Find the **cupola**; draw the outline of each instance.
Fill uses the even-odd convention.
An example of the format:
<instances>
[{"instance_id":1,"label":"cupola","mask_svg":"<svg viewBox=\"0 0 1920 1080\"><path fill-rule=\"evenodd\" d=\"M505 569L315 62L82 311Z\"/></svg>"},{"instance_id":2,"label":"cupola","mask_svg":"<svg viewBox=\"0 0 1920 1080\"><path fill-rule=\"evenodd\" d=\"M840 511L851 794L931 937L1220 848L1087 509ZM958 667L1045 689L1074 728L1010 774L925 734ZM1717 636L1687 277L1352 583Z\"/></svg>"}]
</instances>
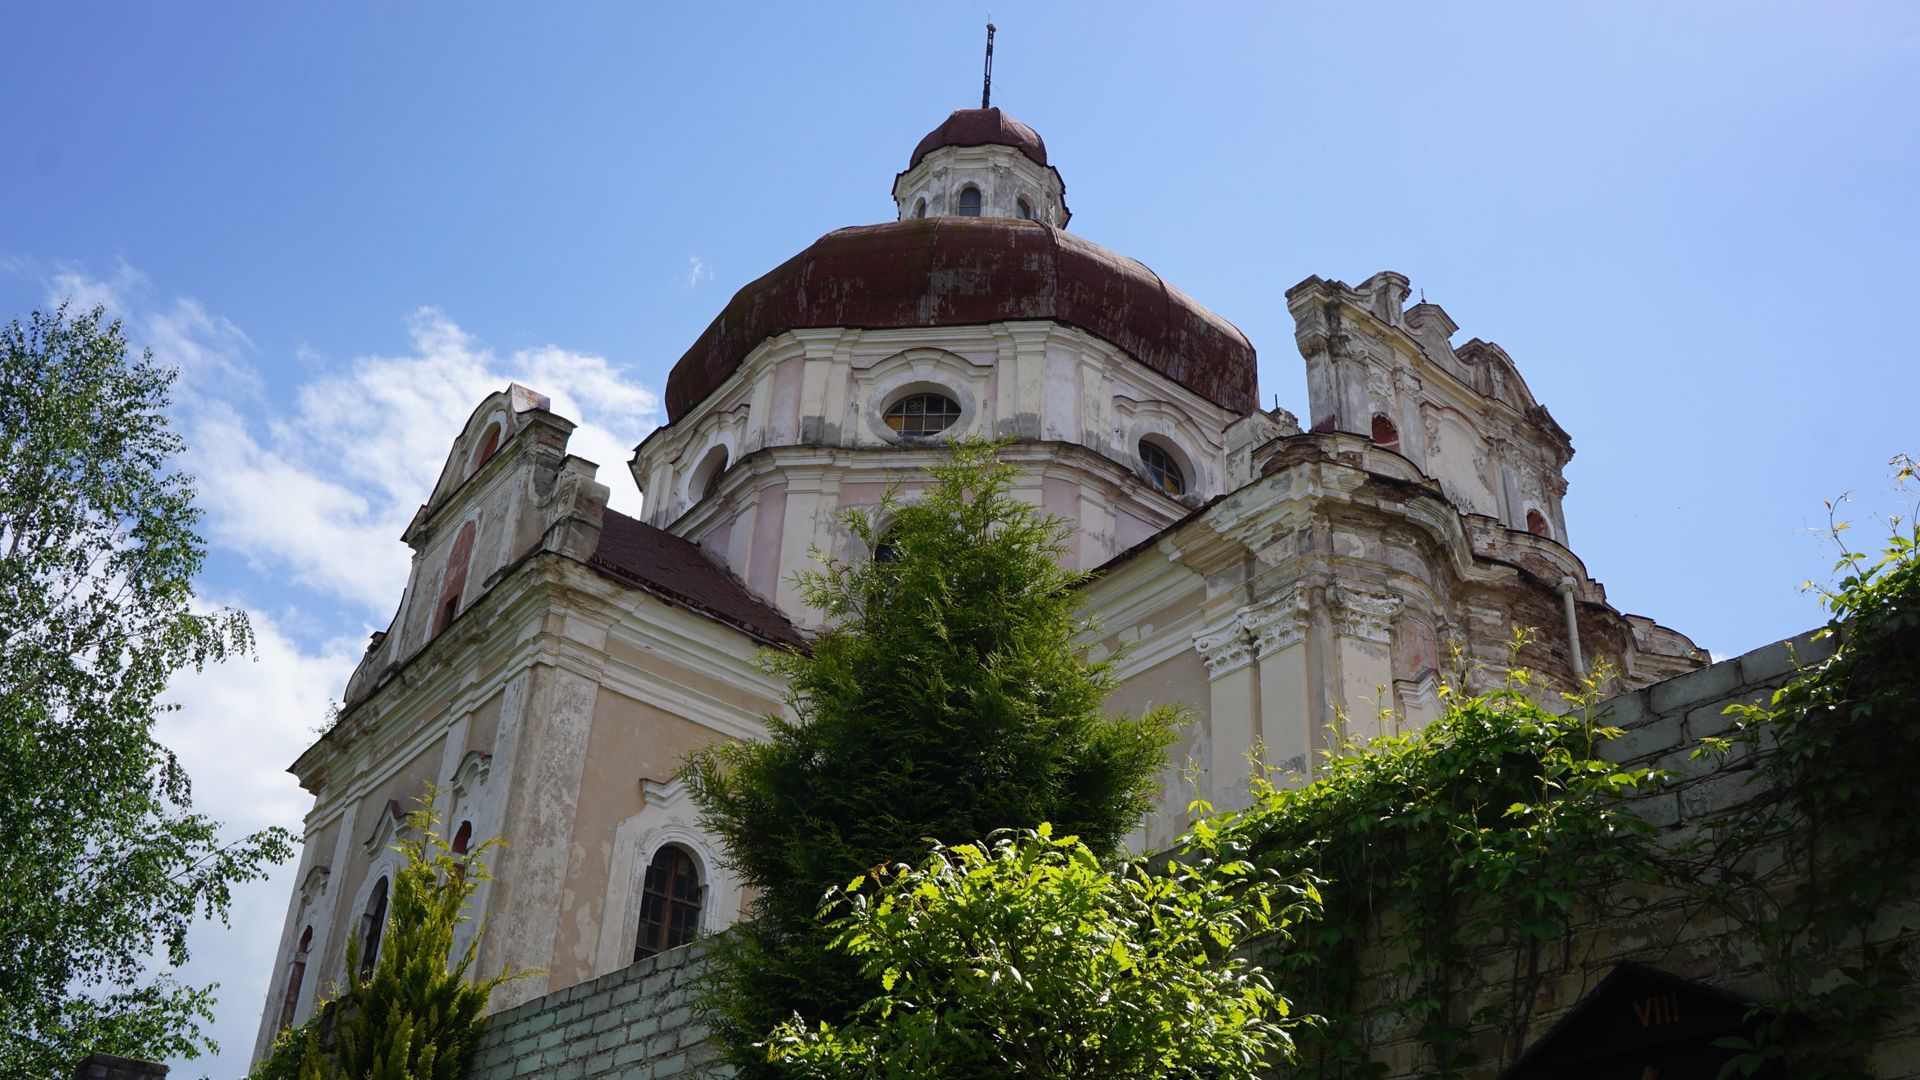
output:
<instances>
[{"instance_id":1,"label":"cupola","mask_svg":"<svg viewBox=\"0 0 1920 1080\"><path fill-rule=\"evenodd\" d=\"M954 216L1029 220L1064 228L1071 216L1064 200L1064 184L1057 170L1049 165L1044 141L1034 129L994 108L958 109L916 144L907 168L896 177L893 190L900 220Z\"/></svg>"}]
</instances>

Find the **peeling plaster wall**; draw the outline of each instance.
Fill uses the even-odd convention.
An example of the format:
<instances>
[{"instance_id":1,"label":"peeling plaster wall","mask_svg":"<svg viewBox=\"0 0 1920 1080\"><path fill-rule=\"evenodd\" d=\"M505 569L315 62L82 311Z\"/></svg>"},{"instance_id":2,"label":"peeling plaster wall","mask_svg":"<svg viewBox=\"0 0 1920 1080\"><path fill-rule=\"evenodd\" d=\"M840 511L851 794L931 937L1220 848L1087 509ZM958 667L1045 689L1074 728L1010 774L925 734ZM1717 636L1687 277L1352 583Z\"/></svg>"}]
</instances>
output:
<instances>
[{"instance_id":1,"label":"peeling plaster wall","mask_svg":"<svg viewBox=\"0 0 1920 1080\"><path fill-rule=\"evenodd\" d=\"M873 506L891 481L912 481L950 437L971 434L1019 438L1017 457L1046 476L1030 497L1076 524L1079 534L1070 564L1094 566L1176 520L1226 487L1229 471L1228 430L1246 419L1187 390L1087 332L1050 321L898 330L799 330L779 335L756 348L718 391L673 424L652 433L637 452L632 473L647 487L647 521L700 541L754 590L804 625L818 625L784 579L814 545L832 553L846 546L835 512L849 505ZM962 417L949 431L929 440L901 437L884 424L884 411L901 395L933 390L958 402ZM1149 435L1174 451L1188 479L1187 495L1172 498L1147 484L1137 446ZM711 493L691 490L700 466L716 446L726 446L731 467Z\"/></svg>"},{"instance_id":2,"label":"peeling plaster wall","mask_svg":"<svg viewBox=\"0 0 1920 1080\"><path fill-rule=\"evenodd\" d=\"M1690 644L1677 634L1655 640L1604 602L1604 592L1564 546L1484 519L1468 519L1402 456L1358 436L1328 433L1280 437L1255 453L1262 479L1229 495L1098 575L1086 588L1089 608L1103 623L1099 654L1120 653L1113 707L1137 711L1148 701L1182 703L1195 717L1177 764L1192 766L1131 841L1140 850L1167 846L1189 822L1184 806L1196 796L1224 809L1245 804L1252 751L1285 776L1309 776L1322 751L1344 739L1366 742L1382 734L1422 726L1439 714L1437 691L1449 644L1458 644L1469 664L1465 684L1477 689L1497 681L1507 665L1513 628L1535 627L1535 641L1519 653L1518 662L1543 677L1536 690L1543 706L1561 708L1557 693L1576 684L1558 583L1573 580L1586 662L1611 664L1624 687L1642 686L1698 665Z\"/></svg>"}]
</instances>

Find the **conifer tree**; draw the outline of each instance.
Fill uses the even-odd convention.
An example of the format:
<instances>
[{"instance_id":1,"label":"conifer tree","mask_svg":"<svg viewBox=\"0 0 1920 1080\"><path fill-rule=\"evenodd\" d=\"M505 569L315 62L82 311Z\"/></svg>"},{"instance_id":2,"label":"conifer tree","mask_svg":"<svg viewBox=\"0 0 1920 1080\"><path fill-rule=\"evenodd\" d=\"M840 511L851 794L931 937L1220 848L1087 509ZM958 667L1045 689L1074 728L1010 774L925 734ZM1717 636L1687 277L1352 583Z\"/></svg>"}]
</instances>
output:
<instances>
[{"instance_id":1,"label":"conifer tree","mask_svg":"<svg viewBox=\"0 0 1920 1080\"><path fill-rule=\"evenodd\" d=\"M889 497L876 512L849 512L844 521L872 558L832 561L798 577L803 596L829 620L809 651L774 654L767 663L787 679L794 720L769 716L767 742L719 744L693 756L686 771L706 825L726 840L729 864L756 895L746 924L718 940L706 999L707 1018L744 1075L773 1075L763 1043L774 1026L793 1017L842 1023L870 993L854 960L828 949L832 936L816 918L823 893L874 866L920 860L931 842L960 843L1045 822L1081 838L1097 855L1110 854L1147 811L1179 714L1169 708L1130 718L1105 714L1110 670L1085 656L1079 575L1059 565L1071 526L1014 496L1015 468L999 460L994 444L965 441L929 473L928 488L912 502Z\"/></svg>"},{"instance_id":2,"label":"conifer tree","mask_svg":"<svg viewBox=\"0 0 1920 1080\"><path fill-rule=\"evenodd\" d=\"M453 950L456 927L466 921L465 908L478 883L490 877L481 856L501 841L491 839L465 854L454 853L436 828L440 821L431 784L408 819L411 833L395 843L406 863L393 877L393 893L379 956L370 974L362 977L357 964L362 948L357 932L347 943L348 990L341 1002L341 1021L331 1048L323 1044L316 1021L282 1039L253 1077L259 1080L461 1080L468 1069L487 999L497 986L531 972L510 970L478 983L469 979L482 934L476 932L456 960Z\"/></svg>"}]
</instances>

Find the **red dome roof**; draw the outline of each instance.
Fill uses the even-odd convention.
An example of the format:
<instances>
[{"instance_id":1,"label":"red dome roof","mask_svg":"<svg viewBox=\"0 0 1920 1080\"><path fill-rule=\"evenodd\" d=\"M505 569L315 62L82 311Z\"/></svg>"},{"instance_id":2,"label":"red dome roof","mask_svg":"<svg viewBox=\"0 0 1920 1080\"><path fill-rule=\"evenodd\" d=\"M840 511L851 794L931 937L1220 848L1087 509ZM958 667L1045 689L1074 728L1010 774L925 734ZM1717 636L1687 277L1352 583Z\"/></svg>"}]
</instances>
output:
<instances>
[{"instance_id":1,"label":"red dome roof","mask_svg":"<svg viewBox=\"0 0 1920 1080\"><path fill-rule=\"evenodd\" d=\"M1046 168L1048 161L1044 141L1034 129L1004 114L997 108L956 110L944 122L922 139L913 151L908 168L916 167L928 153L940 148L954 146L1002 145L1017 149L1038 165Z\"/></svg>"},{"instance_id":2,"label":"red dome roof","mask_svg":"<svg viewBox=\"0 0 1920 1080\"><path fill-rule=\"evenodd\" d=\"M882 329L970 325L1022 320L1050 320L1078 327L1119 347L1150 368L1214 403L1245 414L1257 409L1255 351L1237 328L1180 293L1138 262L1041 223L1011 219L941 217L839 229L739 291L671 370L664 395L669 421L676 421L720 387L759 343L791 329L835 327Z\"/></svg>"}]
</instances>

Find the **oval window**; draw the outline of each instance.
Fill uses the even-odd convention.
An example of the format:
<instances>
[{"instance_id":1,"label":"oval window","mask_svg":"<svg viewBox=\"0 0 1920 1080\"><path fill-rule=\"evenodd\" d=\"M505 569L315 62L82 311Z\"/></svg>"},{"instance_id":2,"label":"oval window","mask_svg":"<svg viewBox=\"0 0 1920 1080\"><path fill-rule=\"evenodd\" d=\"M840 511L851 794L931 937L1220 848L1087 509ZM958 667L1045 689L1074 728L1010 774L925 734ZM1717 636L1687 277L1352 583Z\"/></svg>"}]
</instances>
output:
<instances>
[{"instance_id":1,"label":"oval window","mask_svg":"<svg viewBox=\"0 0 1920 1080\"><path fill-rule=\"evenodd\" d=\"M1184 494L1187 489L1187 480L1182 469L1171 453L1157 444L1143 439L1138 446L1138 451L1150 482L1166 494L1176 496Z\"/></svg>"},{"instance_id":2,"label":"oval window","mask_svg":"<svg viewBox=\"0 0 1920 1080\"><path fill-rule=\"evenodd\" d=\"M941 393L925 392L905 396L888 408L884 416L885 422L890 429L904 436L925 437L943 432L957 422L961 414L959 404Z\"/></svg>"}]
</instances>

